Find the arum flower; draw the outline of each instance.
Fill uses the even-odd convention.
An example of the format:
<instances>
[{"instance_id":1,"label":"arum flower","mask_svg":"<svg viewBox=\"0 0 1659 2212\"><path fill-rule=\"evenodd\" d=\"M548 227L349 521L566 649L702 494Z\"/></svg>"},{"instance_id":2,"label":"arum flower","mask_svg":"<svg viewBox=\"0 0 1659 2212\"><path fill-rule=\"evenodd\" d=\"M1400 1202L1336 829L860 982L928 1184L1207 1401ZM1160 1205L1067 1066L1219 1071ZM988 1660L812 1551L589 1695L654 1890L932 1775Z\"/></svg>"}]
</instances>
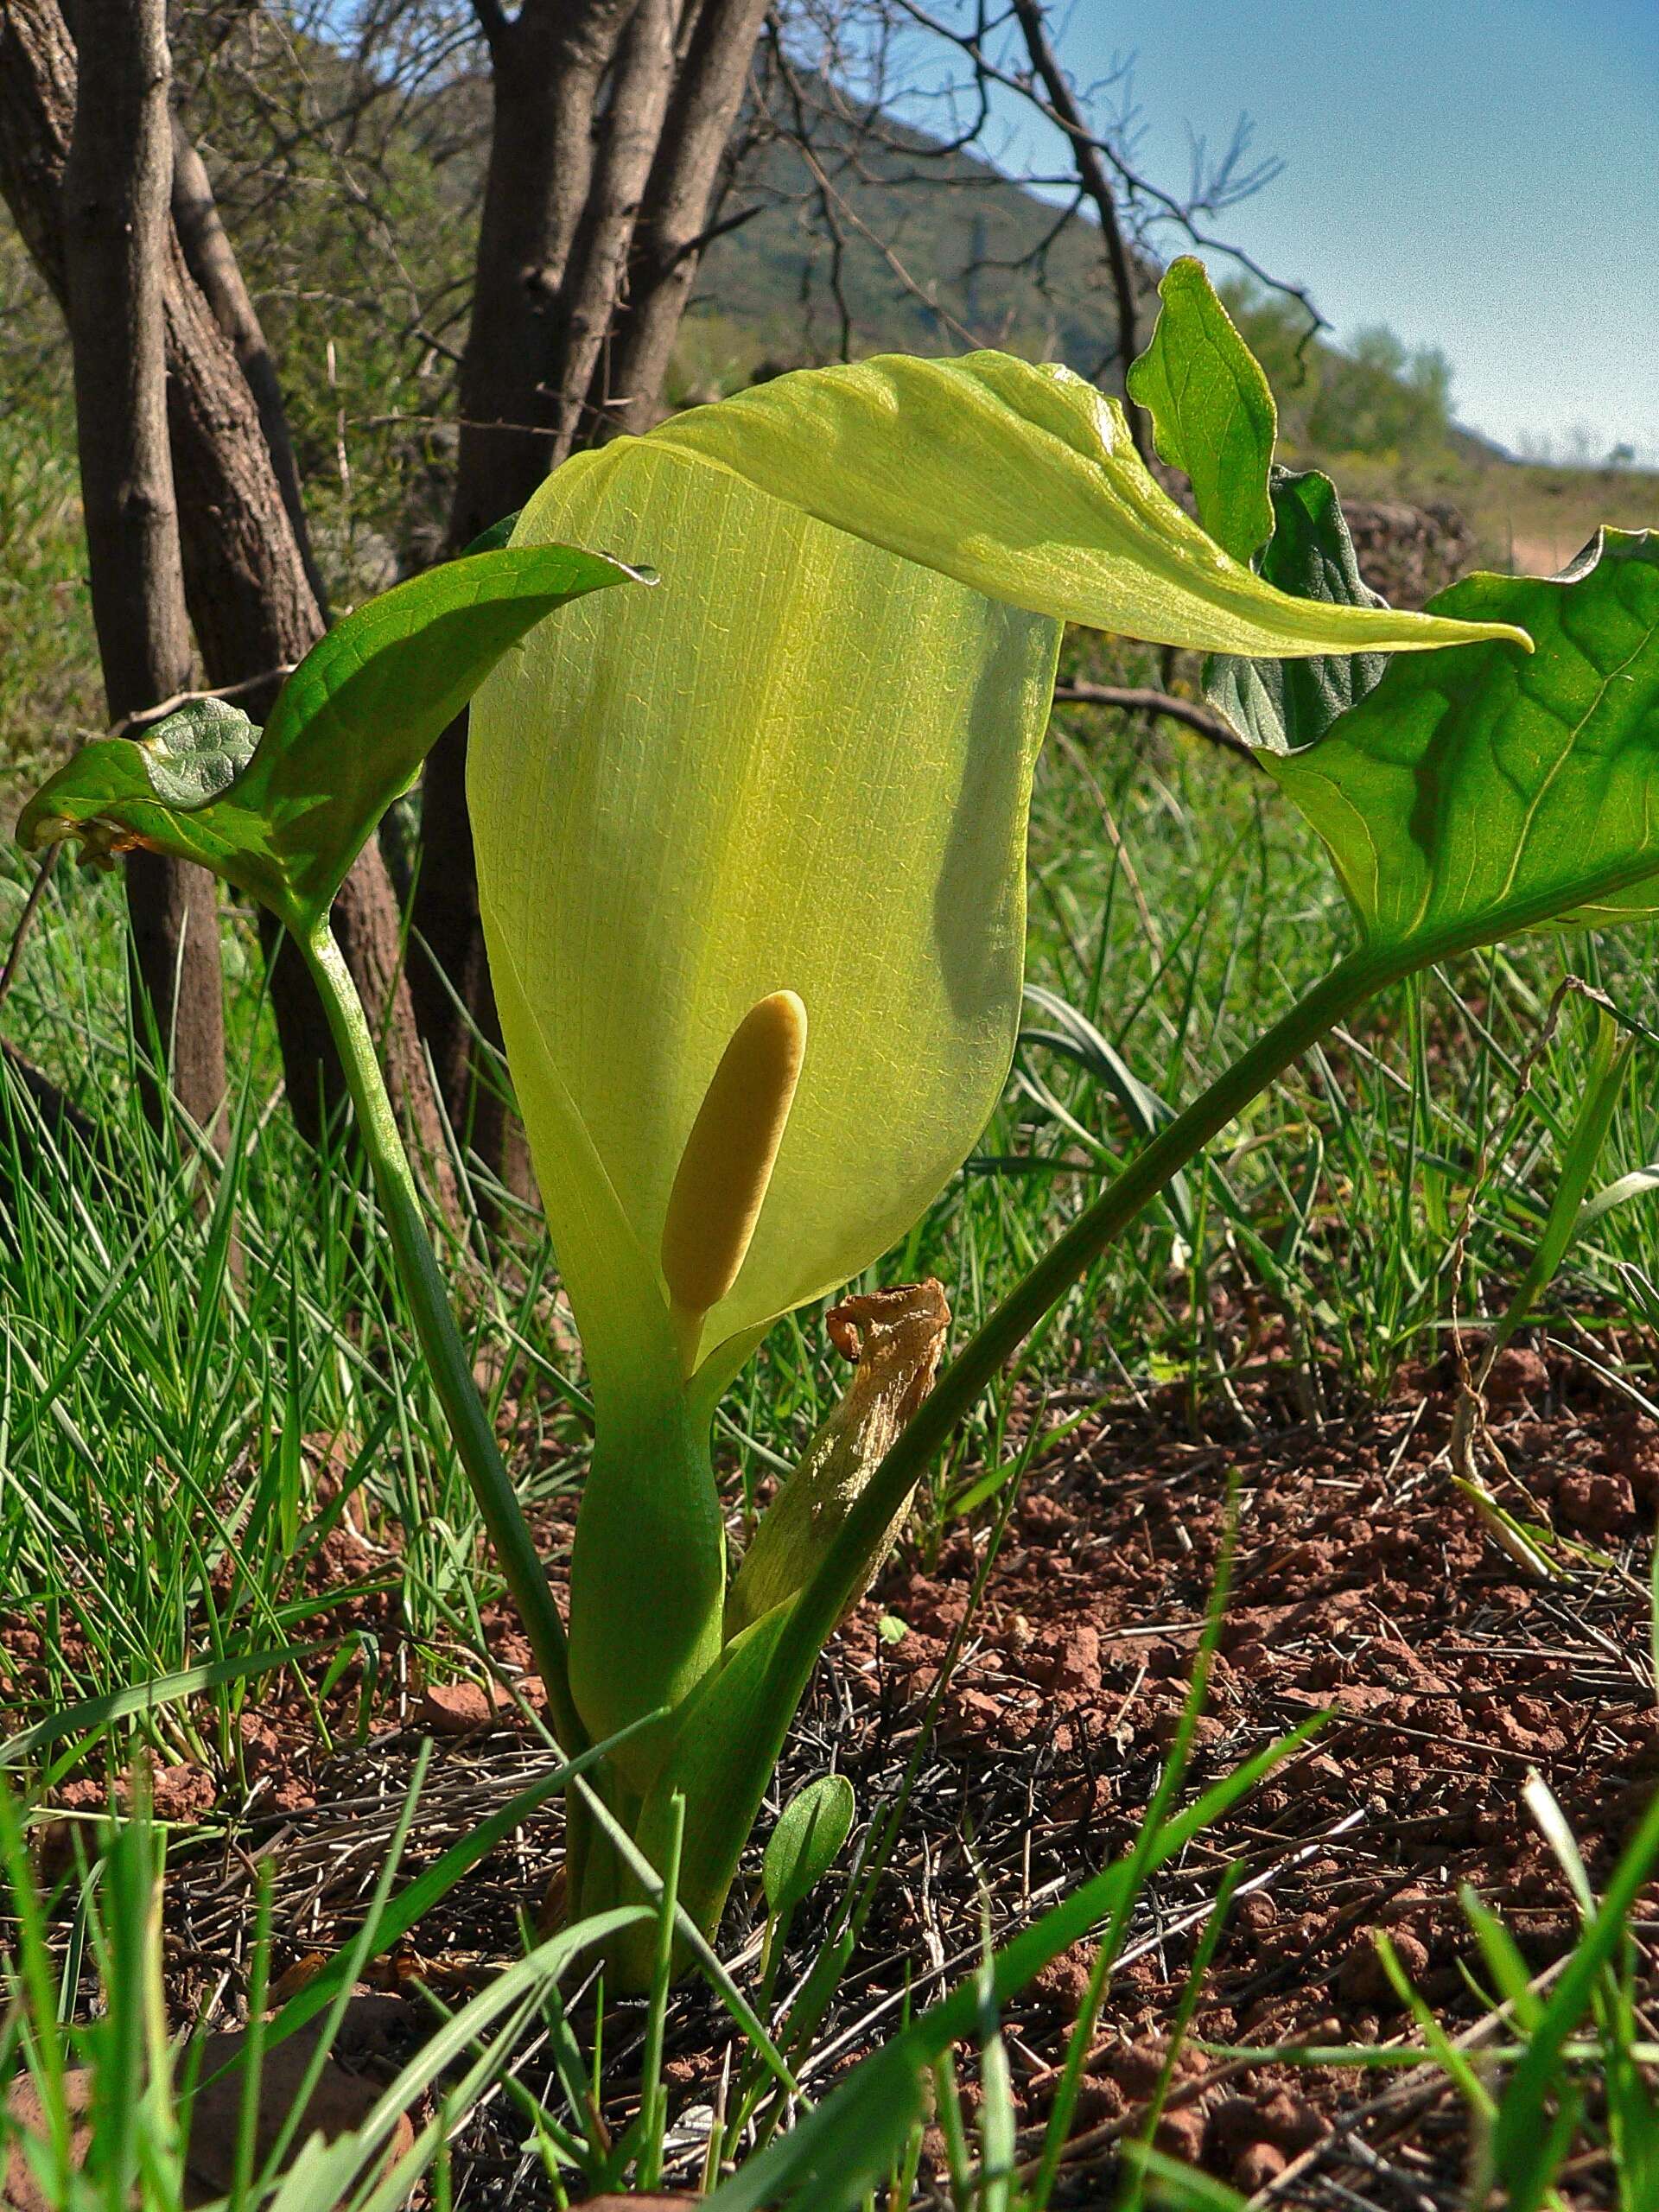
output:
<instances>
[{"instance_id":1,"label":"arum flower","mask_svg":"<svg viewBox=\"0 0 1659 2212\"><path fill-rule=\"evenodd\" d=\"M1486 682L1513 686L1511 603L1486 579L1433 617L1285 595L1205 534L1141 467L1117 409L1076 378L988 354L946 364L892 359L795 376L567 463L527 509L509 549L492 541L357 609L287 681L263 734L223 702L187 705L143 737L92 742L53 774L19 819L25 845L74 836L99 862L137 843L206 864L264 903L293 935L327 1013L423 1354L568 1744L585 1748L598 1798L570 1797L567 1884L575 1911L629 1905L614 1966L623 1986L643 1986L655 1968L655 1916L638 1911L637 1855L677 1866L680 1906L712 1930L823 1635L879 1560L920 1454L903 1434L931 1382L948 1317L937 1284L851 1299L831 1323L859 1362L852 1386L763 1520L727 1599L723 1522L709 1451L715 1401L774 1318L855 1276L910 1229L973 1145L1006 1078L1020 1006L1027 803L1065 620L1233 658L1310 660L1332 683L1345 657L1468 643L1462 681L1416 685L1397 662L1341 732L1271 764L1332 843L1360 912L1365 958L1336 971L1182 1117L1172 1172L1360 988L1486 926L1427 890L1399 900L1377 872L1381 824L1423 866L1421 799L1441 772L1403 754L1386 704L1405 702L1410 747L1452 747L1451 773L1487 774ZM572 1552L569 1635L491 1433L423 1225L418 1191L328 910L352 859L445 724L475 694L471 791L484 922L512 1071L594 1386L596 1440ZM1160 332L1154 402L1208 515L1234 553L1255 557L1270 457L1270 409L1241 449L1232 397L1243 351L1208 295ZM1077 1250L1098 1249L1154 1185L1130 1171L1004 1304L999 1341L1014 1343ZM1549 831L1522 880L1500 839L1503 893L1522 920L1560 910L1563 832ZM1620 896L1645 865L1646 809L1613 823L1628 845L1572 895ZM1614 603L1647 556L1634 543L1584 585ZM1502 765L1557 759L1532 728ZM1453 835L1452 905L1472 880ZM976 1370L972 1352L949 1387L958 1411Z\"/></svg>"},{"instance_id":2,"label":"arum flower","mask_svg":"<svg viewBox=\"0 0 1659 2212\"><path fill-rule=\"evenodd\" d=\"M1022 970L1027 810L1065 619L1218 652L1276 656L1436 646L1474 632L1426 616L1289 600L1224 555L1141 467L1116 405L1068 372L982 354L949 364L893 359L796 375L567 462L524 510L513 543L582 543L659 570L656 590L601 595L569 607L499 665L474 702L469 776L484 925L508 1053L546 1210L593 1378L597 1438L572 1554L570 1685L588 1729L606 1734L685 1695L721 1649L724 1534L707 1450L713 1403L773 1319L855 1277L910 1229L967 1156L1000 1096L1015 1037ZM628 1749L630 1785L645 1788L661 1747L646 1736Z\"/></svg>"}]
</instances>

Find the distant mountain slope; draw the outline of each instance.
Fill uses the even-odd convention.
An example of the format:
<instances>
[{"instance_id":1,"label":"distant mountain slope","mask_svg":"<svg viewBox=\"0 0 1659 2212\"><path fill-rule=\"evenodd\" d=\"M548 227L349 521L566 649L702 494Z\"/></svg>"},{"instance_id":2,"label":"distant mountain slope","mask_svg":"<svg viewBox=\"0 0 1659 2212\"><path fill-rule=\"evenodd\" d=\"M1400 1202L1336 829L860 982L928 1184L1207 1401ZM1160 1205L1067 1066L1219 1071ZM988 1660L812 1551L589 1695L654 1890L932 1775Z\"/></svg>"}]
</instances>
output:
<instances>
[{"instance_id":1,"label":"distant mountain slope","mask_svg":"<svg viewBox=\"0 0 1659 2212\"><path fill-rule=\"evenodd\" d=\"M1007 346L1035 359L1062 359L1085 374L1111 376L1118 353L1117 311L1097 226L1039 197L972 153L945 150L920 131L885 121L880 139L832 133L816 153L821 180L797 145L778 139L747 156L732 207L758 199L764 211L711 245L700 269L696 316L747 334L762 350L787 357L832 355L842 348L843 305L852 350L956 351L969 343ZM1149 317L1157 271L1144 268L1142 315Z\"/></svg>"}]
</instances>

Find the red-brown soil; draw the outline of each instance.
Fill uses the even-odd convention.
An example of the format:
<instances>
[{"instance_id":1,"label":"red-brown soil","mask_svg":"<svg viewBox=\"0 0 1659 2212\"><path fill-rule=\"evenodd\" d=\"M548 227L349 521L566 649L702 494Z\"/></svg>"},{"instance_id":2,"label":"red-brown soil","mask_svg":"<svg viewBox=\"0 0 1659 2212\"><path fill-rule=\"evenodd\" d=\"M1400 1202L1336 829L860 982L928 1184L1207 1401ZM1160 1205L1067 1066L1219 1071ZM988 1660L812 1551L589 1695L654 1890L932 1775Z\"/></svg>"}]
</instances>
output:
<instances>
[{"instance_id":1,"label":"red-brown soil","mask_svg":"<svg viewBox=\"0 0 1659 2212\"><path fill-rule=\"evenodd\" d=\"M1521 1800L1535 1768L1566 1808L1593 1877L1603 1876L1659 1777L1645 1584L1649 1529L1659 1503L1659 1428L1573 1354L1512 1351L1495 1374L1490 1421L1510 1471L1484 1470L1504 1505L1569 1540L1548 1580L1517 1566L1450 1484L1445 1452L1453 1405L1447 1372L1408 1375L1385 1406L1344 1405L1315 1422L1271 1379L1196 1417L1176 1391L1096 1417L1026 1478L928 1743L919 1731L988 1538L963 1528L930 1565L906 1548L831 1648L785 1761L785 1791L834 1762L852 1778L868 1816L917 1764L912 1800L874 1911L805 2075L819 2090L918 2005L973 1968L986 1901L1000 1940L1131 1843L1179 1715L1223 1544L1230 1477L1238 1511L1235 1586L1199 1736L1196 1782L1216 1777L1313 1711L1333 1709L1317 1739L1149 1887L1104 2005L1060 2202L1109 2203L1116 2150L1156 2081L1195 1938L1230 1862L1249 1870L1198 2005L1193 2034L1207 2043L1375 2044L1411 2037L1369 1939L1377 1927L1454 2035L1481 2018L1459 1965L1472 1955L1457 1893L1465 1881L1504 1916L1535 1970L1563 1955L1574 1925L1566 1883ZM200 1832L176 1840L169 1929L180 2004L205 1999L249 1912L251 1853L270 1853L277 1872L278 1968L294 1971L347 1930L373 1882L420 1736L438 1740L412 1868L533 1779L546 1758L509 1702L403 1667L386 1600L356 1601L356 1618L380 1636L385 1695L366 1744L350 1742L358 1688L349 1675L329 1706L345 1740L325 1757L303 1699L264 1694L240 1726L240 1774L187 1766L157 1773L157 1809ZM1427 2074L1360 2074L1209 2056L1194 2044L1181 2056L1160 2141L1273 2205L1440 2208L1458 2204L1466 2139L1459 2106ZM417 1974L461 1993L516 1951L518 1913L536 1911L559 1852L554 1810L480 1867L377 1978L392 1987ZM1081 1949L1047 1971L1004 2024L1027 2122L1040 2126L1090 1961ZM695 2171L696 2111L712 2099L730 2031L706 1991L676 1999L669 2072L689 2145L670 2185ZM471 2130L457 2173L459 2205L552 2202L500 2105ZM366 1537L342 1526L315 1577L358 1580L386 1562ZM780 1986L806 1967L833 1899L834 1884L800 1916ZM753 1905L741 1887L723 1949L753 1963ZM607 2038L620 2103L639 2044L620 2020ZM1609 2201L1593 2158L1578 2169L1566 2201L1587 2209ZM495 1655L510 1677L527 1662L521 1638L498 1620ZM0 1636L26 1688L30 1626L15 1620ZM58 1795L86 1808L104 1785L81 1781ZM544 2052L524 2077L545 2088ZM235 2024L234 1983L218 2022Z\"/></svg>"}]
</instances>

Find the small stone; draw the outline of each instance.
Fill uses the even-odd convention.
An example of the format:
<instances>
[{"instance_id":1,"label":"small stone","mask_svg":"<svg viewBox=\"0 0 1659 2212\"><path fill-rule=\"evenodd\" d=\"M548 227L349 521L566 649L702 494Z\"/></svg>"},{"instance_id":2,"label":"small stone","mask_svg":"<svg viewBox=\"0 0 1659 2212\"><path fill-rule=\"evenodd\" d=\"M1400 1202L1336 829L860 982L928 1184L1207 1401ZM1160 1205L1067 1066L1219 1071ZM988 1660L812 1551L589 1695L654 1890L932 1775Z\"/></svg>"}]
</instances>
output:
<instances>
[{"instance_id":1,"label":"small stone","mask_svg":"<svg viewBox=\"0 0 1659 2212\"><path fill-rule=\"evenodd\" d=\"M1325 2121L1308 2101L1288 2088L1278 2088L1260 2109L1261 2134L1288 2154L1300 2152L1322 2139L1327 2131Z\"/></svg>"},{"instance_id":2,"label":"small stone","mask_svg":"<svg viewBox=\"0 0 1659 2212\"><path fill-rule=\"evenodd\" d=\"M1068 2019L1075 2017L1087 1991L1094 1957L1088 1945L1077 1945L1059 1955L1038 1973L1032 1985L1033 1994Z\"/></svg>"},{"instance_id":3,"label":"small stone","mask_svg":"<svg viewBox=\"0 0 1659 2212\"><path fill-rule=\"evenodd\" d=\"M1484 1395L1491 1406L1512 1405L1531 1393L1544 1390L1548 1382L1548 1367L1541 1353L1529 1348L1510 1345L1498 1354L1484 1385Z\"/></svg>"},{"instance_id":4,"label":"small stone","mask_svg":"<svg viewBox=\"0 0 1659 2212\"><path fill-rule=\"evenodd\" d=\"M1205 2127L1205 2116L1194 2107L1188 2106L1166 2113L1160 2121L1154 2138L1156 2147L1168 2156L1188 2164L1196 2164L1202 2152Z\"/></svg>"},{"instance_id":5,"label":"small stone","mask_svg":"<svg viewBox=\"0 0 1659 2212\"><path fill-rule=\"evenodd\" d=\"M489 1728L510 1700L499 1686L492 1684L490 1693L474 1681L462 1681L427 1687L416 1718L416 1726L435 1737L460 1737Z\"/></svg>"},{"instance_id":6,"label":"small stone","mask_svg":"<svg viewBox=\"0 0 1659 2212\"><path fill-rule=\"evenodd\" d=\"M1246 2147L1236 2158L1233 2167L1233 2177L1238 2186L1249 2196L1265 2187L1285 2171L1287 2162L1285 2153L1270 2142L1259 2141Z\"/></svg>"},{"instance_id":7,"label":"small stone","mask_svg":"<svg viewBox=\"0 0 1659 2212\"><path fill-rule=\"evenodd\" d=\"M218 2200L232 2185L245 2085L241 2075L222 2075L245 2044L245 2032L209 2036L202 2044L200 2074L203 2084L194 2101L186 2160L192 2205ZM331 2141L363 2126L378 2101L392 2068L389 2063L378 2070L352 2071L332 2057L323 2063L288 2153L290 2160L313 2135ZM321 2024L300 2031L264 2054L260 2072L255 2139L256 2170L268 2158L288 2120L323 2032ZM375 2171L383 2177L411 2145L414 2132L407 2115L400 2114Z\"/></svg>"},{"instance_id":8,"label":"small stone","mask_svg":"<svg viewBox=\"0 0 1659 2212\"><path fill-rule=\"evenodd\" d=\"M1369 1933L1360 1937L1339 1968L1338 1986L1344 1998L1351 2004L1376 2006L1390 2012L1400 2010L1400 2002ZM1408 1980L1415 1984L1428 1967L1428 1951L1420 1938L1406 1930L1397 1930L1391 1938L1397 1961Z\"/></svg>"},{"instance_id":9,"label":"small stone","mask_svg":"<svg viewBox=\"0 0 1659 2212\"><path fill-rule=\"evenodd\" d=\"M207 1769L197 1763L187 1761L175 1765L157 1767L150 1778L151 1807L157 1820L181 1824L193 1823L213 1808L217 1794L215 1781Z\"/></svg>"},{"instance_id":10,"label":"small stone","mask_svg":"<svg viewBox=\"0 0 1659 2212\"><path fill-rule=\"evenodd\" d=\"M1260 2139L1264 2132L1260 2112L1255 2101L1243 2094L1232 2094L1221 2099L1210 2113L1207 2126L1206 2149L1214 2155L1235 2162L1243 2151Z\"/></svg>"},{"instance_id":11,"label":"small stone","mask_svg":"<svg viewBox=\"0 0 1659 2212\"><path fill-rule=\"evenodd\" d=\"M1563 1476L1555 1486L1554 1503L1560 1517L1571 1526L1592 1533L1604 1533L1632 1525L1635 1516L1635 1498L1630 1480L1623 1475L1576 1471Z\"/></svg>"},{"instance_id":12,"label":"small stone","mask_svg":"<svg viewBox=\"0 0 1659 2212\"><path fill-rule=\"evenodd\" d=\"M1085 1624L1073 1630L1058 1655L1053 1678L1056 1687L1074 1691L1096 1691L1101 1684L1100 1637L1096 1630Z\"/></svg>"},{"instance_id":13,"label":"small stone","mask_svg":"<svg viewBox=\"0 0 1659 2212\"><path fill-rule=\"evenodd\" d=\"M21 2139L25 2133L50 2139L44 2107L31 2079L22 2075L10 2085L6 2099L8 2119L15 2131L0 2177L3 2183L0 2202L7 2212L54 2212L54 2202L35 2177L33 2164ZM65 2074L62 2083L66 2108L73 2125L68 2152L72 2166L78 2171L84 2164L92 2135L91 2120L84 2119L92 2103L92 2076L90 2069L71 2069Z\"/></svg>"}]
</instances>

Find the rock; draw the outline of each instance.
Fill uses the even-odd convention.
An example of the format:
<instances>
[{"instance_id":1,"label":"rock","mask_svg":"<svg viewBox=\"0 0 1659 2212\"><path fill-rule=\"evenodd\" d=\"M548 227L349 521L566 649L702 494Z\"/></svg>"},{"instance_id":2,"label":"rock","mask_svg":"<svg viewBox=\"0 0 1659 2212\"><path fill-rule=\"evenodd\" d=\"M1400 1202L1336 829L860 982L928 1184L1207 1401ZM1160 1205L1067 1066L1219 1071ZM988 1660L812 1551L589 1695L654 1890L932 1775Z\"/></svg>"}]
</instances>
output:
<instances>
[{"instance_id":1,"label":"rock","mask_svg":"<svg viewBox=\"0 0 1659 2212\"><path fill-rule=\"evenodd\" d=\"M1399 2010L1399 2001L1369 1932L1360 1936L1338 1970L1338 1986L1344 1998L1351 2004L1378 2007L1391 2012ZM1390 1939L1399 1964L1408 1979L1415 1984L1428 1968L1428 1949L1419 1937L1404 1929L1394 1931Z\"/></svg>"},{"instance_id":2,"label":"rock","mask_svg":"<svg viewBox=\"0 0 1659 2212\"><path fill-rule=\"evenodd\" d=\"M181 1824L193 1823L213 1808L217 1795L216 1783L208 1770L198 1763L185 1761L176 1765L156 1767L150 1780L151 1807L157 1820Z\"/></svg>"},{"instance_id":3,"label":"rock","mask_svg":"<svg viewBox=\"0 0 1659 2212\"><path fill-rule=\"evenodd\" d=\"M1242 2094L1230 2094L1220 2100L1210 2112L1206 2132L1206 2152L1235 2163L1243 2152L1261 2139L1265 2132L1256 2101Z\"/></svg>"},{"instance_id":4,"label":"rock","mask_svg":"<svg viewBox=\"0 0 1659 2212\"><path fill-rule=\"evenodd\" d=\"M1635 1518L1635 1501L1631 1484L1624 1475L1574 1471L1561 1477L1554 1490L1554 1504L1562 1519L1579 1529L1598 1534L1630 1526Z\"/></svg>"},{"instance_id":5,"label":"rock","mask_svg":"<svg viewBox=\"0 0 1659 2212\"><path fill-rule=\"evenodd\" d=\"M1285 2153L1269 2142L1259 2141L1247 2146L1234 2160L1233 2177L1239 2188L1249 2196L1264 2188L1285 2171L1287 2162Z\"/></svg>"},{"instance_id":6,"label":"rock","mask_svg":"<svg viewBox=\"0 0 1659 2212\"><path fill-rule=\"evenodd\" d=\"M1084 1624L1073 1629L1056 1656L1052 1678L1056 1688L1074 1692L1097 1692L1101 1687L1102 1673L1099 1633L1093 1626Z\"/></svg>"},{"instance_id":7,"label":"rock","mask_svg":"<svg viewBox=\"0 0 1659 2212\"><path fill-rule=\"evenodd\" d=\"M321 2070L294 2141L293 2151L318 2132L331 2141L365 2122L397 2067L386 2054L391 2027L409 2020L409 2008L395 1999L358 1999L347 2006L330 2057ZM239 2077L210 2078L238 2056L246 2044L245 2031L209 2036L202 2045L200 2075L204 2084L195 2097L186 2164L187 2203L206 2205L226 2195L231 2184L243 2085ZM264 2055L261 2073L255 2161L264 2160L284 2124L323 2030L321 2022L299 2031ZM3 2212L58 2212L58 2205L39 2186L24 2149L14 2143L3 2172ZM83 2165L91 2145L94 2075L91 2069L72 2069L65 2077L66 2102L74 2123L69 2152L77 2170ZM10 2118L20 2129L44 2136L47 2133L44 2108L32 2081L24 2076L13 2082L6 2098ZM376 2167L376 2178L384 2177L413 2144L413 2129L406 2115L400 2115Z\"/></svg>"},{"instance_id":8,"label":"rock","mask_svg":"<svg viewBox=\"0 0 1659 2212\"><path fill-rule=\"evenodd\" d=\"M1086 1994L1092 1970L1094 1954L1090 1946L1081 1944L1071 1947L1041 1969L1031 1985L1032 1995L1068 2019L1074 2018Z\"/></svg>"},{"instance_id":9,"label":"rock","mask_svg":"<svg viewBox=\"0 0 1659 2212\"><path fill-rule=\"evenodd\" d=\"M53 2202L36 2180L29 2157L21 2142L14 2142L8 2153L3 2175L3 2203L7 2212L57 2212ZM84 2163L92 2133L90 2122L81 2122L90 2103L92 2080L89 2070L73 2069L64 2078L66 2104L73 2123L70 2147L71 2164L78 2170ZM44 2137L48 2134L44 2108L32 2081L24 2075L12 2083L7 2099L9 2117L20 2130Z\"/></svg>"},{"instance_id":10,"label":"rock","mask_svg":"<svg viewBox=\"0 0 1659 2212\"><path fill-rule=\"evenodd\" d=\"M1260 2109L1261 2133L1288 2155L1304 2151L1323 2139L1327 2131L1326 2124L1307 2101L1287 2088L1276 2090Z\"/></svg>"},{"instance_id":11,"label":"rock","mask_svg":"<svg viewBox=\"0 0 1659 2212\"><path fill-rule=\"evenodd\" d=\"M1548 1387L1548 1371L1544 1357L1535 1350L1510 1344L1498 1353L1484 1384L1484 1395L1490 1406L1512 1405Z\"/></svg>"},{"instance_id":12,"label":"rock","mask_svg":"<svg viewBox=\"0 0 1659 2212\"><path fill-rule=\"evenodd\" d=\"M397 2067L387 2054L390 2031L408 2020L408 2008L396 1999L357 1999L347 2006L331 2056L321 2072L293 2140L294 2152L315 2133L332 2141L364 2124ZM188 2201L205 2204L229 2192L244 2087L239 2075L213 2080L245 2047L245 2031L208 2037L202 2048L200 2088L194 2101L187 2161L187 2173L195 2192ZM255 2166L264 2160L287 2120L324 2028L321 2021L298 2031L264 2056L260 2075ZM407 2115L400 2115L375 2170L383 2177L413 2144L413 2130Z\"/></svg>"},{"instance_id":13,"label":"rock","mask_svg":"<svg viewBox=\"0 0 1659 2212\"><path fill-rule=\"evenodd\" d=\"M416 1717L416 1726L435 1737L460 1737L492 1727L503 1709L512 1705L506 1693L493 1683L487 1693L476 1682L462 1681L427 1687Z\"/></svg>"},{"instance_id":14,"label":"rock","mask_svg":"<svg viewBox=\"0 0 1659 2212\"><path fill-rule=\"evenodd\" d=\"M1154 2136L1157 2150L1191 2166L1197 2164L1201 2154L1205 2125L1203 2113L1191 2105L1164 2113Z\"/></svg>"}]
</instances>

